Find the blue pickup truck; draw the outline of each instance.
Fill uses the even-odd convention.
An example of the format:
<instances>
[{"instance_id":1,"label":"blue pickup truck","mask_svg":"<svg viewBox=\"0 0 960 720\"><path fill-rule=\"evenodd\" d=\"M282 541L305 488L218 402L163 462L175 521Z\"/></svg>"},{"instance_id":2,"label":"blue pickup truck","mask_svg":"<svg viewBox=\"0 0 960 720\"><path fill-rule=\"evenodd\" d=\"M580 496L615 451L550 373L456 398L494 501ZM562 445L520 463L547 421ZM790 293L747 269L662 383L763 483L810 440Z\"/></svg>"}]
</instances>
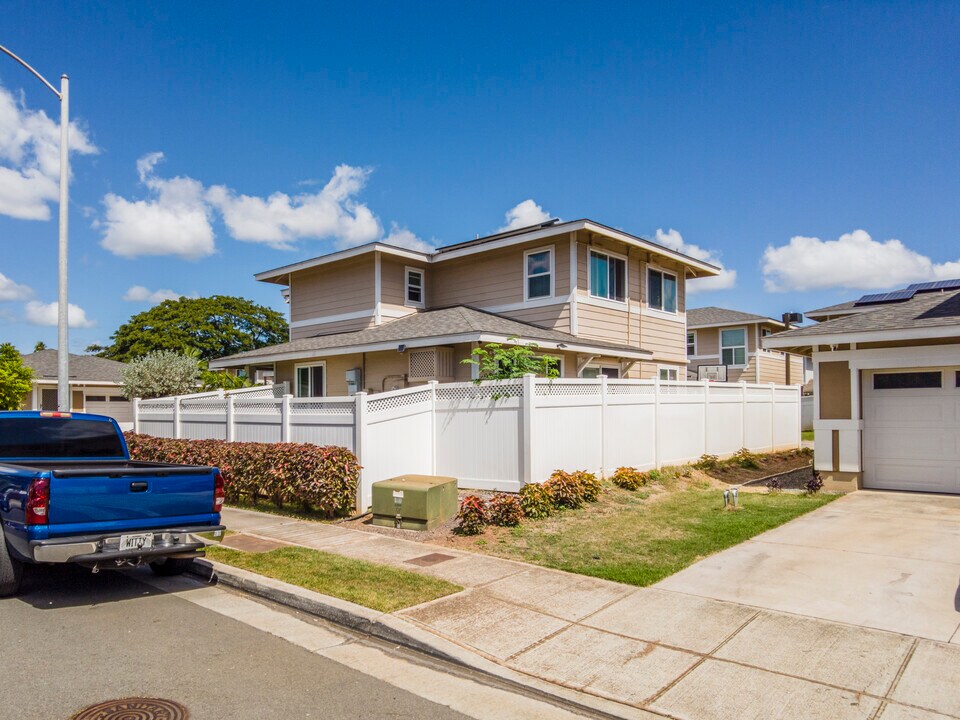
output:
<instances>
[{"instance_id":1,"label":"blue pickup truck","mask_svg":"<svg viewBox=\"0 0 960 720\"><path fill-rule=\"evenodd\" d=\"M204 546L220 541L225 531L219 520L224 497L223 477L217 468L131 461L123 434L114 419L97 415L48 412L0 412L0 597L14 594L19 590L24 563L75 563L94 569L125 569L147 563L158 575L175 575L185 571L194 557L202 556Z\"/></svg>"}]
</instances>

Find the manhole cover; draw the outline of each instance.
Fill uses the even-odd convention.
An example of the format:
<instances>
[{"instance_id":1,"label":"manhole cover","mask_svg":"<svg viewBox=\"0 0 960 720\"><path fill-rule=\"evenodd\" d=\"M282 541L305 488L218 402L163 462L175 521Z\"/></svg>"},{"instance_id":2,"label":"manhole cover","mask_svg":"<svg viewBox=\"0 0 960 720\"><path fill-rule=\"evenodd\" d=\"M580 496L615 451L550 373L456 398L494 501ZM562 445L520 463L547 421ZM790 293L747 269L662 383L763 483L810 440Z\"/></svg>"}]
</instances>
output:
<instances>
[{"instance_id":1,"label":"manhole cover","mask_svg":"<svg viewBox=\"0 0 960 720\"><path fill-rule=\"evenodd\" d=\"M181 705L169 700L153 698L127 698L103 702L85 709L74 715L71 720L186 720L190 717L187 709Z\"/></svg>"},{"instance_id":2,"label":"manhole cover","mask_svg":"<svg viewBox=\"0 0 960 720\"><path fill-rule=\"evenodd\" d=\"M439 553L432 553L425 555L405 561L409 564L412 564L423 567L428 567L449 560L455 559L455 556L447 555Z\"/></svg>"}]
</instances>

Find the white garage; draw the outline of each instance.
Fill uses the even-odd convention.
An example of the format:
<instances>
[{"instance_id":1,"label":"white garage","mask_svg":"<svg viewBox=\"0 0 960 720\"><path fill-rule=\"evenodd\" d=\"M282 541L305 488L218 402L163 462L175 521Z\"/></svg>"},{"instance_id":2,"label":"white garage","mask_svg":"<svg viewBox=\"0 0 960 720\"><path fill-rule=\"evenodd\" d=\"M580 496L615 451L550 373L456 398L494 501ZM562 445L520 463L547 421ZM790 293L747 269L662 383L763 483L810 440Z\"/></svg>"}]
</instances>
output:
<instances>
[{"instance_id":1,"label":"white garage","mask_svg":"<svg viewBox=\"0 0 960 720\"><path fill-rule=\"evenodd\" d=\"M115 388L108 388L109 392L100 393L104 390L87 391L84 398L85 404L84 411L88 413L104 415L114 418L118 423L133 423L133 417L132 402L120 395Z\"/></svg>"},{"instance_id":2,"label":"white garage","mask_svg":"<svg viewBox=\"0 0 960 720\"><path fill-rule=\"evenodd\" d=\"M960 493L960 367L943 367L863 371L862 376L862 398L863 414L862 447L863 485L867 488L953 493Z\"/></svg>"},{"instance_id":3,"label":"white garage","mask_svg":"<svg viewBox=\"0 0 960 720\"><path fill-rule=\"evenodd\" d=\"M829 490L850 491L858 488L960 494L960 279L918 283L897 291L867 295L857 300L807 313L821 322L764 338L764 347L807 355L813 358L815 370L814 421L814 467Z\"/></svg>"}]
</instances>

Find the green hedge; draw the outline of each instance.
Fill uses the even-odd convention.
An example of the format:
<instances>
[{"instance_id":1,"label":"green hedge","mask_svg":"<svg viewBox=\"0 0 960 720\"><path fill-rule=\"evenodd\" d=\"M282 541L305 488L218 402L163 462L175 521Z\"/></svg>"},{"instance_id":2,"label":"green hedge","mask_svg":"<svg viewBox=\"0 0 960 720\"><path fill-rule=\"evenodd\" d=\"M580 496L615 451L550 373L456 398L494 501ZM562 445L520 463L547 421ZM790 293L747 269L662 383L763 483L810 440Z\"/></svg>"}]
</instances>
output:
<instances>
[{"instance_id":1,"label":"green hedge","mask_svg":"<svg viewBox=\"0 0 960 720\"><path fill-rule=\"evenodd\" d=\"M350 513L354 507L359 480L360 464L352 452L343 447L287 443L243 443L214 440L191 440L160 438L128 432L125 436L133 460L217 466L225 479L226 502L234 504L269 499L281 508L286 504L294 504L331 516Z\"/></svg>"}]
</instances>

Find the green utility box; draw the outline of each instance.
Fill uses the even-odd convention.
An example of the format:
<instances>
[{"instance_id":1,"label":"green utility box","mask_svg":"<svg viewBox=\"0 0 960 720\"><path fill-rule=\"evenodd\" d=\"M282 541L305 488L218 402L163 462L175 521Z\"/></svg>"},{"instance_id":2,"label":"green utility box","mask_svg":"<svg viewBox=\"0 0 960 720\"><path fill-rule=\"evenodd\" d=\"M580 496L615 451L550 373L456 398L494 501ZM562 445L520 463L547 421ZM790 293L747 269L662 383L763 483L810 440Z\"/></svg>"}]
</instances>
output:
<instances>
[{"instance_id":1,"label":"green utility box","mask_svg":"<svg viewBox=\"0 0 960 720\"><path fill-rule=\"evenodd\" d=\"M406 475L374 483L372 487L373 525L414 530L430 530L455 516L458 510L457 482L455 478L423 475Z\"/></svg>"}]
</instances>

